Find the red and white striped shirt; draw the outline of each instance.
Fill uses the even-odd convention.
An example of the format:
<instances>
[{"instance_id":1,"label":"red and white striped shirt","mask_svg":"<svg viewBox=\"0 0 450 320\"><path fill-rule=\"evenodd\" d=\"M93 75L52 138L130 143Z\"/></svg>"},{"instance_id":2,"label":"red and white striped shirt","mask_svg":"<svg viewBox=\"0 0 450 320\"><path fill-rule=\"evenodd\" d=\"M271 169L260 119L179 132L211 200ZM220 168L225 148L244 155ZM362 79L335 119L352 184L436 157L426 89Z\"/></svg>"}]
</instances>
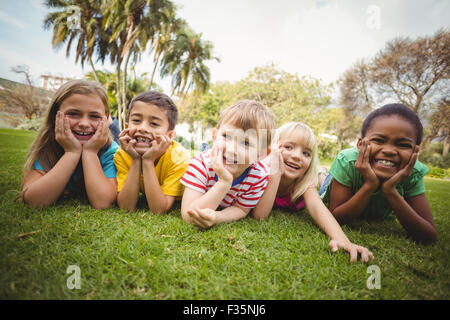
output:
<instances>
[{"instance_id":1,"label":"red and white striped shirt","mask_svg":"<svg viewBox=\"0 0 450 320\"><path fill-rule=\"evenodd\" d=\"M225 208L230 206L234 203L244 208L254 208L258 202L267 186L268 180L268 170L267 166L260 162L256 162L247 169L242 176L235 180L225 197L220 203L220 207ZM195 156L191 160L187 170L179 182L189 188L200 192L205 193L216 183L216 175L212 167L210 155L211 150L208 150Z\"/></svg>"}]
</instances>

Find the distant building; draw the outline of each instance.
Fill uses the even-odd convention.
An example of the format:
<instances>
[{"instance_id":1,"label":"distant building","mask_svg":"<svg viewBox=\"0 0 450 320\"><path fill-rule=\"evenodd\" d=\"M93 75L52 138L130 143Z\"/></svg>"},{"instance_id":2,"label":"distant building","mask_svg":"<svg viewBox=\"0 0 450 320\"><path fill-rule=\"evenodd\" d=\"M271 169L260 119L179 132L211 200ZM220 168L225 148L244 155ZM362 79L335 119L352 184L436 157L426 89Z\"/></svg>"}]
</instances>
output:
<instances>
[{"instance_id":1,"label":"distant building","mask_svg":"<svg viewBox=\"0 0 450 320\"><path fill-rule=\"evenodd\" d=\"M42 79L42 88L46 90L55 91L63 84L68 81L73 80L75 79L73 78L66 77L60 76L54 76L50 74L44 74L39 77Z\"/></svg>"}]
</instances>

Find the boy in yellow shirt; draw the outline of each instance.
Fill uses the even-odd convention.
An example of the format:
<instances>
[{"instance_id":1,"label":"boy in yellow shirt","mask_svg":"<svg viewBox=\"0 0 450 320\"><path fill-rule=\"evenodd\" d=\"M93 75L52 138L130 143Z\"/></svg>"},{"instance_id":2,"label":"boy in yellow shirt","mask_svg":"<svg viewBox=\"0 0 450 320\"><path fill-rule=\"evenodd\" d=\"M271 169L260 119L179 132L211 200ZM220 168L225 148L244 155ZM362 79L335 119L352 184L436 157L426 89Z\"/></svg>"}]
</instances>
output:
<instances>
[{"instance_id":1,"label":"boy in yellow shirt","mask_svg":"<svg viewBox=\"0 0 450 320\"><path fill-rule=\"evenodd\" d=\"M154 91L142 93L134 97L129 105L127 124L119 136L121 146L114 156L114 162L117 168L118 197L117 202L120 208L130 211L134 211L138 200L140 191L145 194L150 211L154 213L164 213L170 210L175 200L181 199L185 187L179 181L188 167L190 156L187 150L174 140L176 133L174 129L178 118L178 111L174 103L167 95Z\"/></svg>"}]
</instances>

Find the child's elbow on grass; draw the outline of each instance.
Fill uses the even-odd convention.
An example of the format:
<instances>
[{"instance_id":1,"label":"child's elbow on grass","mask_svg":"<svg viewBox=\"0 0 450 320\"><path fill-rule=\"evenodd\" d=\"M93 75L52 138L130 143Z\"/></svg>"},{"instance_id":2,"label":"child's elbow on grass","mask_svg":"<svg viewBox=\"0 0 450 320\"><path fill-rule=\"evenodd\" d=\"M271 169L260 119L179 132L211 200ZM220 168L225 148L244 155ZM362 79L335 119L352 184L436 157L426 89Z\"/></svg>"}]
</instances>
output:
<instances>
[{"instance_id":1,"label":"child's elbow on grass","mask_svg":"<svg viewBox=\"0 0 450 320\"><path fill-rule=\"evenodd\" d=\"M162 208L153 208L155 209L151 209L150 211L155 214L162 215L166 213L171 209L169 208L170 209Z\"/></svg>"},{"instance_id":2,"label":"child's elbow on grass","mask_svg":"<svg viewBox=\"0 0 450 320\"><path fill-rule=\"evenodd\" d=\"M182 208L181 212L182 218L185 223L187 223L191 224L192 222L190 217L188 213L187 212L188 209L184 209L184 211Z\"/></svg>"},{"instance_id":3,"label":"child's elbow on grass","mask_svg":"<svg viewBox=\"0 0 450 320\"><path fill-rule=\"evenodd\" d=\"M426 245L430 245L435 244L438 240L437 233L436 231L432 233L431 234L419 237L415 236L413 237L416 241Z\"/></svg>"},{"instance_id":4,"label":"child's elbow on grass","mask_svg":"<svg viewBox=\"0 0 450 320\"><path fill-rule=\"evenodd\" d=\"M24 202L30 207L35 208L45 208L51 206L53 203L54 202L48 203L44 201L34 200L32 200L24 198Z\"/></svg>"},{"instance_id":5,"label":"child's elbow on grass","mask_svg":"<svg viewBox=\"0 0 450 320\"><path fill-rule=\"evenodd\" d=\"M258 211L260 210L254 210L253 213L253 217L258 220L266 220L268 218L269 214L269 213Z\"/></svg>"},{"instance_id":6,"label":"child's elbow on grass","mask_svg":"<svg viewBox=\"0 0 450 320\"><path fill-rule=\"evenodd\" d=\"M111 207L115 200L107 200L105 201L95 201L91 203L91 206L96 210L100 210L107 209Z\"/></svg>"},{"instance_id":7,"label":"child's elbow on grass","mask_svg":"<svg viewBox=\"0 0 450 320\"><path fill-rule=\"evenodd\" d=\"M33 208L42 208L52 206L50 205L54 204L54 201L49 201L40 197L30 197L26 192L22 197L24 203Z\"/></svg>"}]
</instances>

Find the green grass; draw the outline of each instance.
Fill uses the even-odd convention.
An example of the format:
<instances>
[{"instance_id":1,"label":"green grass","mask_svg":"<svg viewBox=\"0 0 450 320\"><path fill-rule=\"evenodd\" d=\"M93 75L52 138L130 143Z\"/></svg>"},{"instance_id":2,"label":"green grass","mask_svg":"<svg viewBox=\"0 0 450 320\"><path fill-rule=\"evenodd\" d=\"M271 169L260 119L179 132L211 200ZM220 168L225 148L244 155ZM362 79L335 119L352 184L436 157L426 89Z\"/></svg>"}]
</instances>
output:
<instances>
[{"instance_id":1,"label":"green grass","mask_svg":"<svg viewBox=\"0 0 450 320\"><path fill-rule=\"evenodd\" d=\"M34 134L21 131L0 129L0 229L0 299L450 299L449 244L450 181L426 178L427 194L439 233L439 242L432 246L418 244L406 237L406 233L395 218L379 222L358 222L343 228L352 241L370 248L376 257L373 263L381 269L381 289L369 290L366 285L368 265L362 263L350 264L348 253L342 252L332 253L328 247L329 239L313 222L305 211L297 214L275 210L267 221L257 221L249 216L241 221L216 226L206 231L201 231L182 222L179 204L167 215L157 216L148 212L143 203L136 213L121 212L117 207L102 211L93 210L86 201L77 199L65 200L48 209L32 209L21 203L13 202L20 185L21 169ZM69 265L78 265L81 271L81 289L69 290L66 283L69 276L66 272ZM22 238L18 234L36 232Z\"/></svg>"}]
</instances>

